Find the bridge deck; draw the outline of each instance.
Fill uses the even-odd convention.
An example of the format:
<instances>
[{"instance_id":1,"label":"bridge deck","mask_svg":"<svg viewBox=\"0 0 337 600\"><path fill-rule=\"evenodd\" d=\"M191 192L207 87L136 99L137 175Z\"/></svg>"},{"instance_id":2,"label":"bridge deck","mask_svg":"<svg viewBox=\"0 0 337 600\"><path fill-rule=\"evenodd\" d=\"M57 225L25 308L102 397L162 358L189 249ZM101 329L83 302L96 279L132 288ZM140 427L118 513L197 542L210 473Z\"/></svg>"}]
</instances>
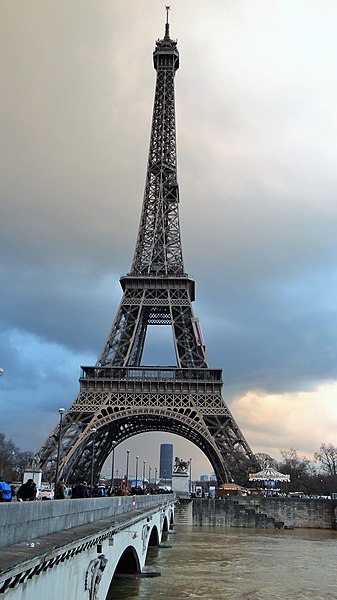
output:
<instances>
[{"instance_id":1,"label":"bridge deck","mask_svg":"<svg viewBox=\"0 0 337 600\"><path fill-rule=\"evenodd\" d=\"M89 591L89 597L93 599L99 586L98 600L105 598L116 568L124 569L128 572L143 573L149 545L160 543L164 532L168 531L173 522L175 498L174 494L140 497L138 506L134 505L137 497L96 499L55 501L28 503L15 503L0 507L0 539L2 546L0 552L0 596L6 593L9 600L28 600L33 597L39 600L47 598L71 597L75 600L83 600L83 591ZM10 540L15 539L16 543L5 545L6 531ZM43 522L38 530L39 519Z\"/></svg>"},{"instance_id":2,"label":"bridge deck","mask_svg":"<svg viewBox=\"0 0 337 600\"><path fill-rule=\"evenodd\" d=\"M68 547L80 542L84 544L86 540L97 534L99 536L110 533L111 535L119 530L129 527L144 517L145 514L149 515L156 510L154 508L145 507L134 510L131 514L130 512L119 514L114 517L101 520L54 533L25 542L2 548L0 555L0 576L5 575L7 571L12 570L17 566L22 570L26 562L32 564L36 558L40 563L41 559L50 558L62 548L62 551L66 551Z\"/></svg>"},{"instance_id":3,"label":"bridge deck","mask_svg":"<svg viewBox=\"0 0 337 600\"><path fill-rule=\"evenodd\" d=\"M0 547L4 547L18 543L30 541L36 538L60 531L84 525L93 522L108 518L114 519L119 514L130 512L137 508L154 506L163 503L172 502L175 498L173 494L154 495L102 498L78 499L69 499L58 501L11 503L1 503L0 508Z\"/></svg>"}]
</instances>

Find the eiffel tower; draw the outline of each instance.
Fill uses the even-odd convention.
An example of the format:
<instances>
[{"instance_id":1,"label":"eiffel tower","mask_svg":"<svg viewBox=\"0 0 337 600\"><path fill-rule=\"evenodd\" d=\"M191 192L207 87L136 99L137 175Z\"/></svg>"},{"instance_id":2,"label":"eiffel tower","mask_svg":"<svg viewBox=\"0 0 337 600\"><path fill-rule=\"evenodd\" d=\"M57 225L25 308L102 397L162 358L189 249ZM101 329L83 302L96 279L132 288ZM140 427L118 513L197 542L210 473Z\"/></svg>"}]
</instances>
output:
<instances>
[{"instance_id":1,"label":"eiffel tower","mask_svg":"<svg viewBox=\"0 0 337 600\"><path fill-rule=\"evenodd\" d=\"M209 368L205 353L205 347L199 323L193 312L192 303L195 298L195 282L184 270L179 221L179 190L177 179L174 80L179 61L177 42L170 38L167 6L164 38L156 42L153 57L154 67L157 73L150 143L144 195L136 247L130 272L120 278L123 296L114 321L95 366L82 366L79 395L61 419L62 429L58 423L38 452L42 469L51 473L58 469L70 482L83 477L89 480L91 471L98 477L104 463L114 447L124 440L141 433L153 431L165 431L184 437L201 449L211 463L219 483L227 481L231 476L231 465L236 455L254 462L254 455L222 397L222 370ZM171 325L176 362L175 367L143 366L142 358L147 331L149 325Z\"/></svg>"}]
</instances>

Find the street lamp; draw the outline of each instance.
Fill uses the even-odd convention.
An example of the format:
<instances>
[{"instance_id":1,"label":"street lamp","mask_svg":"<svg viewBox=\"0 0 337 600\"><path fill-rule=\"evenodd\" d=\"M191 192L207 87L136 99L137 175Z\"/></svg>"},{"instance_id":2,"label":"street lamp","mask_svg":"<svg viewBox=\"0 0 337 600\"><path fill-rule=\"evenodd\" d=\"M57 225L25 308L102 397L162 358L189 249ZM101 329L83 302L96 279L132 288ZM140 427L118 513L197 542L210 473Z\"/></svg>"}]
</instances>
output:
<instances>
[{"instance_id":1,"label":"street lamp","mask_svg":"<svg viewBox=\"0 0 337 600\"><path fill-rule=\"evenodd\" d=\"M62 423L63 415L65 411L65 409L63 408L59 408L59 412L60 416L59 423L58 444L57 456L56 469L55 475L54 492L54 498L55 496L56 490L56 486L58 481L59 467L60 455L61 443Z\"/></svg>"},{"instance_id":2,"label":"street lamp","mask_svg":"<svg viewBox=\"0 0 337 600\"><path fill-rule=\"evenodd\" d=\"M192 458L189 459L190 463L190 473L189 490L190 494L192 494Z\"/></svg>"},{"instance_id":3,"label":"street lamp","mask_svg":"<svg viewBox=\"0 0 337 600\"><path fill-rule=\"evenodd\" d=\"M114 454L115 452L116 442L114 439L112 442L112 459L111 478L111 492L113 491L114 487L114 460L115 456Z\"/></svg>"},{"instance_id":4,"label":"street lamp","mask_svg":"<svg viewBox=\"0 0 337 600\"><path fill-rule=\"evenodd\" d=\"M146 461L143 461L143 469L142 484L143 489L144 491L145 479L145 469Z\"/></svg>"},{"instance_id":5,"label":"street lamp","mask_svg":"<svg viewBox=\"0 0 337 600\"><path fill-rule=\"evenodd\" d=\"M127 454L126 469L126 489L128 485L129 464L129 456L130 452L128 449L126 453Z\"/></svg>"},{"instance_id":6,"label":"street lamp","mask_svg":"<svg viewBox=\"0 0 337 600\"><path fill-rule=\"evenodd\" d=\"M156 466L155 471L155 489L157 489L157 470L158 470Z\"/></svg>"},{"instance_id":7,"label":"street lamp","mask_svg":"<svg viewBox=\"0 0 337 600\"><path fill-rule=\"evenodd\" d=\"M97 430L96 428L92 428L91 430L92 434L92 449L91 468L91 496L92 494L94 482L94 454L95 438Z\"/></svg>"},{"instance_id":8,"label":"street lamp","mask_svg":"<svg viewBox=\"0 0 337 600\"><path fill-rule=\"evenodd\" d=\"M150 485L151 479L151 467L149 464L149 472L148 470L149 474L148 481L149 481L149 485Z\"/></svg>"},{"instance_id":9,"label":"street lamp","mask_svg":"<svg viewBox=\"0 0 337 600\"><path fill-rule=\"evenodd\" d=\"M140 457L136 456L136 474L135 476L136 482L135 486L137 489L138 485L138 462L139 458Z\"/></svg>"}]
</instances>

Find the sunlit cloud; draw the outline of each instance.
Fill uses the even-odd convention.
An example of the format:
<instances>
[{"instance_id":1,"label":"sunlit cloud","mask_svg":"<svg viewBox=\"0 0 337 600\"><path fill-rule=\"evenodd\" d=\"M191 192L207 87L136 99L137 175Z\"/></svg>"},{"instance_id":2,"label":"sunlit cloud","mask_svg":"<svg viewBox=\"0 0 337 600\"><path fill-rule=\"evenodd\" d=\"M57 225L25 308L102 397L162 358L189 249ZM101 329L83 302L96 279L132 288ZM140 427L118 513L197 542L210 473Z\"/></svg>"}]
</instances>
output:
<instances>
[{"instance_id":1,"label":"sunlit cloud","mask_svg":"<svg viewBox=\"0 0 337 600\"><path fill-rule=\"evenodd\" d=\"M319 385L312 390L278 394L272 394L261 391L249 391L244 396L234 399L231 408L249 439L254 440L254 452L266 452L279 459L281 450L286 450L293 448L305 454L311 459L322 443L335 443L337 423L337 380Z\"/></svg>"}]
</instances>

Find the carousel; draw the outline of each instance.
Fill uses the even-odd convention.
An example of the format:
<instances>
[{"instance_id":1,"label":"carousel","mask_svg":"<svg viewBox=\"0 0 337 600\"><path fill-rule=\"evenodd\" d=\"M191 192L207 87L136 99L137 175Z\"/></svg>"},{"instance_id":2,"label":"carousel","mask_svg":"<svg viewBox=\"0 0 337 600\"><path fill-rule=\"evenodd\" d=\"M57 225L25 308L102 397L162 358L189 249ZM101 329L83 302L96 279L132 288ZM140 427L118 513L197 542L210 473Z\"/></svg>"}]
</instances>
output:
<instances>
[{"instance_id":1,"label":"carousel","mask_svg":"<svg viewBox=\"0 0 337 600\"><path fill-rule=\"evenodd\" d=\"M290 482L290 475L278 472L274 467L268 467L256 473L249 474L249 482L255 482L257 489L259 489L260 493L266 496L274 496L278 495L282 491L280 487L280 483Z\"/></svg>"}]
</instances>

